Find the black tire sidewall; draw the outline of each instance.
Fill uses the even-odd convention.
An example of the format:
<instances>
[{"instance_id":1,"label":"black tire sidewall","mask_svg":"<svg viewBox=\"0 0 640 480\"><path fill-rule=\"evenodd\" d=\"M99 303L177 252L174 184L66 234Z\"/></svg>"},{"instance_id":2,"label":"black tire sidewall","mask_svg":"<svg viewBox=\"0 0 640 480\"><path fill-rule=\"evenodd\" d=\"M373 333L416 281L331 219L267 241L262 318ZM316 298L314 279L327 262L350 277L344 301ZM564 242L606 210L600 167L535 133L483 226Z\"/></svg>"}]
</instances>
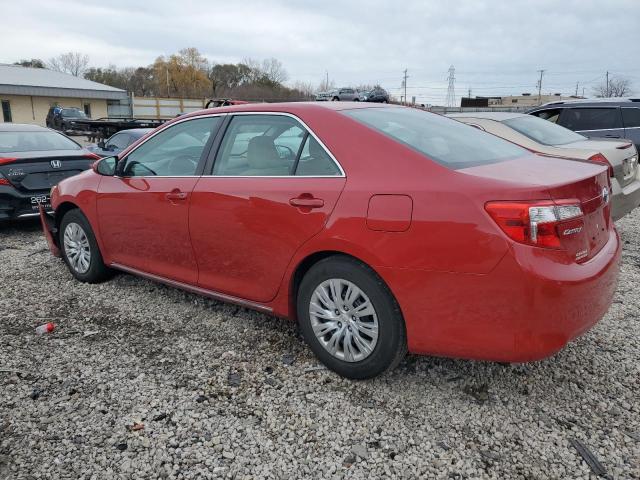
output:
<instances>
[{"instance_id":1,"label":"black tire sidewall","mask_svg":"<svg viewBox=\"0 0 640 480\"><path fill-rule=\"evenodd\" d=\"M393 367L406 351L406 336L404 322L398 305L388 288L374 271L362 263L349 257L330 257L319 262L308 271L299 286L297 302L297 315L303 336L314 353L328 368L345 377L353 379L364 379L374 377ZM309 305L314 290L320 283L331 278L339 278L347 280L355 284L368 296L374 307L378 318L379 334L377 343L372 354L360 362L346 362L332 356L321 344L314 334L309 315Z\"/></svg>"},{"instance_id":2,"label":"black tire sidewall","mask_svg":"<svg viewBox=\"0 0 640 480\"><path fill-rule=\"evenodd\" d=\"M104 264L94 233L88 221L79 209L75 209L67 212L62 219L60 224L59 243L63 258L73 276L77 279L83 282L92 283L100 282L108 276L109 270ZM76 223L82 227L87 237L91 251L89 270L83 273L78 272L71 266L64 247L64 233L67 225L71 223Z\"/></svg>"}]
</instances>

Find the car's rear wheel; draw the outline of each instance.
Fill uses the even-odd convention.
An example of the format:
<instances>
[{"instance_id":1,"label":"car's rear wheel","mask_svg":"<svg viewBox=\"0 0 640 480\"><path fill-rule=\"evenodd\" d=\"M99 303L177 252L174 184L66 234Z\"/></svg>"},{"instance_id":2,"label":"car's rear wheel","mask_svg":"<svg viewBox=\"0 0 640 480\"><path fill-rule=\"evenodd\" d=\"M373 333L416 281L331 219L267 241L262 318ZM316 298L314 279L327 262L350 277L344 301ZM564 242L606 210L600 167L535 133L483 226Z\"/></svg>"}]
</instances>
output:
<instances>
[{"instance_id":1,"label":"car's rear wheel","mask_svg":"<svg viewBox=\"0 0 640 480\"><path fill-rule=\"evenodd\" d=\"M88 221L79 209L74 209L67 212L61 220L59 242L64 260L74 277L82 282L95 283L105 280L110 276L111 271L104 263L93 232Z\"/></svg>"},{"instance_id":2,"label":"car's rear wheel","mask_svg":"<svg viewBox=\"0 0 640 480\"><path fill-rule=\"evenodd\" d=\"M347 256L333 256L320 261L307 272L300 285L297 300L297 312L301 330L306 341L314 353L328 368L345 377L355 379L371 378L395 367L407 352L405 326L399 306L386 285L374 271L361 262Z\"/></svg>"},{"instance_id":3,"label":"car's rear wheel","mask_svg":"<svg viewBox=\"0 0 640 480\"><path fill-rule=\"evenodd\" d=\"M339 101L339 98L338 97L334 97L333 96L332 101Z\"/></svg>"}]
</instances>

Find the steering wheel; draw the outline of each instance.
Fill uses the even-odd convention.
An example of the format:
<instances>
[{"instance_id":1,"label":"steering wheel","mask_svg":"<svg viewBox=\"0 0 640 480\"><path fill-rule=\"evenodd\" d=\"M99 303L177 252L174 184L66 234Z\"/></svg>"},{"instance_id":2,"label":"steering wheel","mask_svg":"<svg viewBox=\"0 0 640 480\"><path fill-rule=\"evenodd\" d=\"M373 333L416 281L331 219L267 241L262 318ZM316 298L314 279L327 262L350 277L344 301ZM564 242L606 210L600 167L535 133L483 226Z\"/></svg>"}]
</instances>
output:
<instances>
[{"instance_id":1,"label":"steering wheel","mask_svg":"<svg viewBox=\"0 0 640 480\"><path fill-rule=\"evenodd\" d=\"M180 155L170 160L167 166L168 170L171 174L184 174L190 172L194 174L198 164L198 159L196 159L191 155Z\"/></svg>"}]
</instances>

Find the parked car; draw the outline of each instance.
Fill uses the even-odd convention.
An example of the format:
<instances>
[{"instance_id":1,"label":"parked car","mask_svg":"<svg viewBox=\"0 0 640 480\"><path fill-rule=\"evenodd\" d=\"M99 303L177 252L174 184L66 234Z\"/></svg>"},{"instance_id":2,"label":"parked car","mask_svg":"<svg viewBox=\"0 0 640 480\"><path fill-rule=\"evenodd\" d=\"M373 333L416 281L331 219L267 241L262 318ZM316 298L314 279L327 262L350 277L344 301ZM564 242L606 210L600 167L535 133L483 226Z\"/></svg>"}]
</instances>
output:
<instances>
[{"instance_id":1,"label":"parked car","mask_svg":"<svg viewBox=\"0 0 640 480\"><path fill-rule=\"evenodd\" d=\"M326 92L319 92L316 96L316 101L359 101L359 92L352 88L348 88L344 88L336 89Z\"/></svg>"},{"instance_id":2,"label":"parked car","mask_svg":"<svg viewBox=\"0 0 640 480\"><path fill-rule=\"evenodd\" d=\"M43 205L46 209L50 209L50 188L59 181L89 169L91 164L100 157L87 151L74 141L60 133L40 126L9 123L0 123L0 220L7 220L37 214L39 205Z\"/></svg>"},{"instance_id":3,"label":"parked car","mask_svg":"<svg viewBox=\"0 0 640 480\"><path fill-rule=\"evenodd\" d=\"M640 205L640 176L638 166L638 152L632 142L626 140L606 139L591 139L560 126L530 115L500 112L469 112L450 114L448 116L496 135L538 153L549 155L594 161L606 165L610 170L612 189L612 216L614 220L621 218Z\"/></svg>"},{"instance_id":4,"label":"parked car","mask_svg":"<svg viewBox=\"0 0 640 480\"><path fill-rule=\"evenodd\" d=\"M372 90L360 93L359 100L364 102L385 103L389 103L389 94L383 88L377 87Z\"/></svg>"},{"instance_id":5,"label":"parked car","mask_svg":"<svg viewBox=\"0 0 640 480\"><path fill-rule=\"evenodd\" d=\"M45 236L53 253L63 257L73 275L82 282L102 282L113 268L266 313L296 319L310 348L327 367L349 378L369 378L395 366L407 352L510 362L532 361L550 355L594 325L608 309L616 286L621 243L610 216L608 168L594 163L540 156L496 136L439 115L404 107L349 103L341 107L304 103L275 103L227 107L192 113L170 121L116 157L107 157L94 164L93 170L63 181L52 189L53 218L41 213Z\"/></svg>"},{"instance_id":6,"label":"parked car","mask_svg":"<svg viewBox=\"0 0 640 480\"><path fill-rule=\"evenodd\" d=\"M117 155L130 145L154 129L150 128L138 128L119 131L106 140L102 140L95 144L87 146L87 150L101 157Z\"/></svg>"},{"instance_id":7,"label":"parked car","mask_svg":"<svg viewBox=\"0 0 640 480\"><path fill-rule=\"evenodd\" d=\"M86 120L90 118L81 109L77 108L51 107L47 115L45 122L47 127L64 132L65 133L77 130L73 124L73 120Z\"/></svg>"},{"instance_id":8,"label":"parked car","mask_svg":"<svg viewBox=\"0 0 640 480\"><path fill-rule=\"evenodd\" d=\"M638 150L640 150L640 98L606 98L604 99L586 99L552 102L528 111L527 113L552 122L591 138L604 138L627 139L633 142Z\"/></svg>"}]
</instances>

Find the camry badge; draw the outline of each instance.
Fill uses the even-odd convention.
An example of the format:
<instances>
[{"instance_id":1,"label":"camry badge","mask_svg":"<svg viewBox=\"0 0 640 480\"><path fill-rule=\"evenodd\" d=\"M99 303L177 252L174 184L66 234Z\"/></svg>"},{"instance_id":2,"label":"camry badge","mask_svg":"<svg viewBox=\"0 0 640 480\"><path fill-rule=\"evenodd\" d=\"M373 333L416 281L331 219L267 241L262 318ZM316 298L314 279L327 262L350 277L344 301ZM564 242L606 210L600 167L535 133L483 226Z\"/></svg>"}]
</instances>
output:
<instances>
[{"instance_id":1,"label":"camry badge","mask_svg":"<svg viewBox=\"0 0 640 480\"><path fill-rule=\"evenodd\" d=\"M608 203L610 197L610 193L608 187L604 187L602 191L602 197L603 201L605 204Z\"/></svg>"},{"instance_id":2,"label":"camry badge","mask_svg":"<svg viewBox=\"0 0 640 480\"><path fill-rule=\"evenodd\" d=\"M62 167L62 162L59 160L51 160L50 163L52 168L57 169L58 169Z\"/></svg>"}]
</instances>

